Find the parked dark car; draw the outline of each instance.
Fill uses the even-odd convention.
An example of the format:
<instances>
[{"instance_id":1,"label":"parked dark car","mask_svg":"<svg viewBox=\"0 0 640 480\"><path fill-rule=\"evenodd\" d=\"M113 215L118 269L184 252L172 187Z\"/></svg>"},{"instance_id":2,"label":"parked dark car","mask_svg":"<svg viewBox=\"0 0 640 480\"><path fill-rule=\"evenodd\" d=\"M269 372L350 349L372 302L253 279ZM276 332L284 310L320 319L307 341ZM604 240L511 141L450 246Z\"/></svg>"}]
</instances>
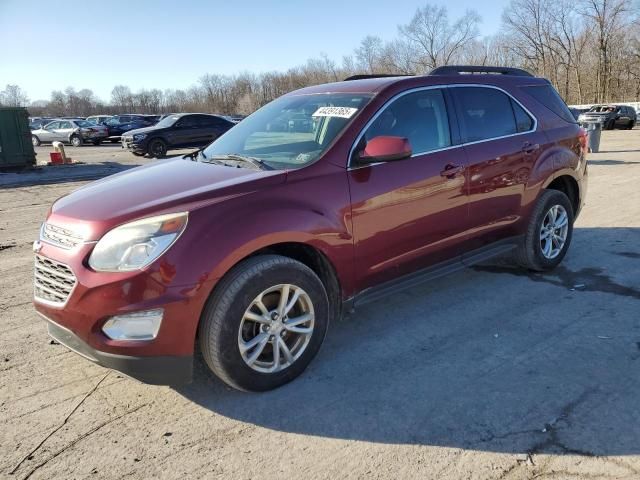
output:
<instances>
[{"instance_id":1,"label":"parked dark car","mask_svg":"<svg viewBox=\"0 0 640 480\"><path fill-rule=\"evenodd\" d=\"M164 157L168 150L190 147L202 147L208 144L234 126L234 123L220 116L205 114L174 114L164 118L154 126L133 130L122 136L122 146L136 155L141 156L147 154L152 157L159 158Z\"/></svg>"},{"instance_id":2,"label":"parked dark car","mask_svg":"<svg viewBox=\"0 0 640 480\"><path fill-rule=\"evenodd\" d=\"M108 119L104 124L108 130L109 141L116 142L120 141L122 134L129 131L137 129L151 126L155 124L155 120L145 115L133 114L128 114L124 115L115 115Z\"/></svg>"},{"instance_id":3,"label":"parked dark car","mask_svg":"<svg viewBox=\"0 0 640 480\"><path fill-rule=\"evenodd\" d=\"M55 118L47 117L36 117L31 119L30 120L29 127L32 131L33 130L39 129L48 123L50 123Z\"/></svg>"},{"instance_id":4,"label":"parked dark car","mask_svg":"<svg viewBox=\"0 0 640 480\"><path fill-rule=\"evenodd\" d=\"M616 128L632 129L636 125L637 116L634 108L626 105L595 105L586 112L580 115L578 119L579 123L589 123L598 122L602 124L604 129L609 130Z\"/></svg>"},{"instance_id":5,"label":"parked dark car","mask_svg":"<svg viewBox=\"0 0 640 480\"><path fill-rule=\"evenodd\" d=\"M201 151L132 169L78 189L53 203L35 245L35 308L45 318L51 337L92 361L152 384L177 384L191 379L194 353L200 351L211 370L232 388L257 391L275 388L299 376L319 351L329 324L345 311L498 255L510 253L518 266L541 273L559 266L571 243L574 221L583 206L587 187L586 135L550 83L518 69L482 67L440 67L427 76L366 78L310 87L287 94L258 110ZM266 127L294 113L307 116L314 132L270 132ZM402 328L399 321L390 311L389 328ZM501 301L499 291L488 301ZM462 288L458 300L466 302Z\"/></svg>"}]
</instances>

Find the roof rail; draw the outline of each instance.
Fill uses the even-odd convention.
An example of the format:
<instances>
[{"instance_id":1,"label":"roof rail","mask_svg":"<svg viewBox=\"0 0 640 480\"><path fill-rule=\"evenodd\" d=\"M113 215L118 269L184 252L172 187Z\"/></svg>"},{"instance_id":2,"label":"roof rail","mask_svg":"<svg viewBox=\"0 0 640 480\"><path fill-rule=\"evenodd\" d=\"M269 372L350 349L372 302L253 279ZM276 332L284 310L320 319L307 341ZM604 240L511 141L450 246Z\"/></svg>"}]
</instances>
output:
<instances>
[{"instance_id":1,"label":"roof rail","mask_svg":"<svg viewBox=\"0 0 640 480\"><path fill-rule=\"evenodd\" d=\"M486 74L496 74L518 76L534 77L531 73L523 69L508 67L484 66L462 65L453 65L449 66L444 66L433 69L428 75L448 75L471 74L477 73Z\"/></svg>"},{"instance_id":2,"label":"roof rail","mask_svg":"<svg viewBox=\"0 0 640 480\"><path fill-rule=\"evenodd\" d=\"M392 77L405 76L411 76L413 75L401 74L359 74L351 76L350 76L344 79L343 81L348 81L365 79L378 78Z\"/></svg>"}]
</instances>

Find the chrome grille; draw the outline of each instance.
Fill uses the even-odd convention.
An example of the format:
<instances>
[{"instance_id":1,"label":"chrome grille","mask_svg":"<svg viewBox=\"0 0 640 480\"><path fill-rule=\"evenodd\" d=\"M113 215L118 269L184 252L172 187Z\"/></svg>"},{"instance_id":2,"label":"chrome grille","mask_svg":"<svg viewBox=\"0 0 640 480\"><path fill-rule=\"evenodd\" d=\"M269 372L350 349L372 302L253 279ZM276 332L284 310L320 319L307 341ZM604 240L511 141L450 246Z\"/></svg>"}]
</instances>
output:
<instances>
[{"instance_id":1,"label":"chrome grille","mask_svg":"<svg viewBox=\"0 0 640 480\"><path fill-rule=\"evenodd\" d=\"M41 240L42 240L60 247L67 249L71 249L83 242L82 236L76 233L66 229L46 223L42 226L41 235Z\"/></svg>"},{"instance_id":2,"label":"chrome grille","mask_svg":"<svg viewBox=\"0 0 640 480\"><path fill-rule=\"evenodd\" d=\"M71 268L66 265L42 256L36 254L35 259L34 286L34 296L36 300L56 306L63 306L67 301L76 284L76 278Z\"/></svg>"}]
</instances>

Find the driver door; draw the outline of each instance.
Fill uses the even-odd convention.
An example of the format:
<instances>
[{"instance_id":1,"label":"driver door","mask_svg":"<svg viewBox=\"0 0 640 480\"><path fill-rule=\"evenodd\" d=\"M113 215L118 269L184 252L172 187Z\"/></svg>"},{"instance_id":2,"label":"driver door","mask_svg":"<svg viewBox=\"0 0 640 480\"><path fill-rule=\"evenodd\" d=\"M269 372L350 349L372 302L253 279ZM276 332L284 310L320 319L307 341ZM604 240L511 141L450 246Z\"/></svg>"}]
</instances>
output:
<instances>
[{"instance_id":1,"label":"driver door","mask_svg":"<svg viewBox=\"0 0 640 480\"><path fill-rule=\"evenodd\" d=\"M60 121L55 121L47 124L42 127L43 132L39 133L40 141L43 142L51 142L55 140L55 135L54 131L59 127Z\"/></svg>"},{"instance_id":2,"label":"driver door","mask_svg":"<svg viewBox=\"0 0 640 480\"><path fill-rule=\"evenodd\" d=\"M408 138L414 154L409 158L366 165L351 164L348 174L352 199L352 211L355 247L356 268L360 290L444 261L460 258L469 221L468 214L466 159L464 149L456 144L452 130L444 91L440 89L425 89L401 96L386 106L366 129L357 147L356 152L375 136L391 136Z\"/></svg>"}]
</instances>

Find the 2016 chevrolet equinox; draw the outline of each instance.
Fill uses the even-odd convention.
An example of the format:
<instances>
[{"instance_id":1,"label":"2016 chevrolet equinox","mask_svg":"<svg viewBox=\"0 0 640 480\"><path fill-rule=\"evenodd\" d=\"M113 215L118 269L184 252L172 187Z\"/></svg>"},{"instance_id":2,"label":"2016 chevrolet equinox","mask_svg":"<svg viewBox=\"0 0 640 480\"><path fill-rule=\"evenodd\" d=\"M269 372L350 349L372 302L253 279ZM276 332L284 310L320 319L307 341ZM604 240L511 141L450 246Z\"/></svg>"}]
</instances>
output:
<instances>
[{"instance_id":1,"label":"2016 chevrolet equinox","mask_svg":"<svg viewBox=\"0 0 640 480\"><path fill-rule=\"evenodd\" d=\"M297 377L317 354L329 324L343 309L511 250L520 266L537 271L551 270L561 262L571 242L573 223L585 198L587 170L584 133L549 82L521 70L495 67L442 67L425 76L364 78L306 88L288 94L263 107L202 150L190 156L159 161L91 183L54 202L35 244L35 308L46 319L51 337L92 361L152 384L173 384L190 381L196 341L210 369L227 384L239 389L257 391L275 388Z\"/></svg>"}]
</instances>

